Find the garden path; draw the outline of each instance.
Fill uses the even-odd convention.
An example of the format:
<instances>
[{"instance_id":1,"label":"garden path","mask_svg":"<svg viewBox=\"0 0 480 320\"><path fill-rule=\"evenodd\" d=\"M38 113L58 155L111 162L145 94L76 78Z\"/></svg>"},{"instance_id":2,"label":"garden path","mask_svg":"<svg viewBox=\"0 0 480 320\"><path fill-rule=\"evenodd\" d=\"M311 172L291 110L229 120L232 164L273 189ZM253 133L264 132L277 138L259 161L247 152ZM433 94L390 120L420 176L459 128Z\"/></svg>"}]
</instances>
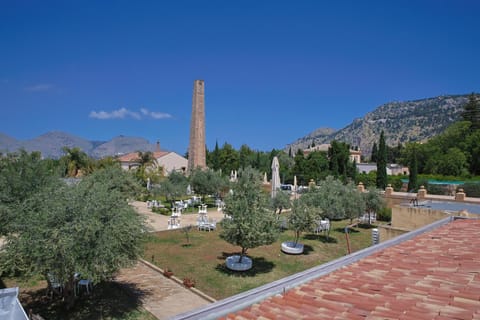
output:
<instances>
[{"instance_id":1,"label":"garden path","mask_svg":"<svg viewBox=\"0 0 480 320\"><path fill-rule=\"evenodd\" d=\"M142 306L160 320L164 319L168 319L178 314L193 310L211 303L211 302L171 279L167 278L153 268L142 262L138 262L133 268L123 269L117 276L115 280L119 282L135 287L135 291L140 295Z\"/></svg>"}]
</instances>

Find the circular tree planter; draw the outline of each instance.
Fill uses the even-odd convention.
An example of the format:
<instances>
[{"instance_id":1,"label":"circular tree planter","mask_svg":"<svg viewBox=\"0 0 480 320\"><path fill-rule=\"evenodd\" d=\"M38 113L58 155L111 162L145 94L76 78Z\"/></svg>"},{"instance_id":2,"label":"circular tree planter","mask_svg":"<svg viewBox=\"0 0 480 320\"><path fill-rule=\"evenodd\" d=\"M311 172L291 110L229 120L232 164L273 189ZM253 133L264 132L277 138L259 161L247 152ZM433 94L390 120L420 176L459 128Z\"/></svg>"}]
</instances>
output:
<instances>
[{"instance_id":1,"label":"circular tree planter","mask_svg":"<svg viewBox=\"0 0 480 320\"><path fill-rule=\"evenodd\" d=\"M304 250L304 245L299 243L298 242L295 246L295 242L291 241L286 241L288 242L283 242L281 246L281 250L286 253L291 254L302 254Z\"/></svg>"},{"instance_id":2,"label":"circular tree planter","mask_svg":"<svg viewBox=\"0 0 480 320\"><path fill-rule=\"evenodd\" d=\"M235 256L230 256L226 258L226 267L231 270L238 271L244 271L248 270L252 268L252 259L246 256L243 256L242 261L241 263L237 262L241 259L239 255L233 255Z\"/></svg>"}]
</instances>

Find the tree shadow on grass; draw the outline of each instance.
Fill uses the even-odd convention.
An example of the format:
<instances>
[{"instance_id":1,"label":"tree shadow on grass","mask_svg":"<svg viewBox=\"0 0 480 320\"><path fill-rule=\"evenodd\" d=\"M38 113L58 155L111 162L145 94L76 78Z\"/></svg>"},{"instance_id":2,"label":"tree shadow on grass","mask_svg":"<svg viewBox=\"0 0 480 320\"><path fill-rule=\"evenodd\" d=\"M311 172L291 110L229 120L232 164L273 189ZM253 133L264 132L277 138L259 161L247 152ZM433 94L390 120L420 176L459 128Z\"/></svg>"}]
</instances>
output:
<instances>
[{"instance_id":1,"label":"tree shadow on grass","mask_svg":"<svg viewBox=\"0 0 480 320\"><path fill-rule=\"evenodd\" d=\"M272 271L275 266L275 263L266 260L262 257L250 257L252 260L252 269L245 271L236 271L226 268L225 263L225 259L230 256L234 255L238 255L240 253L232 253L222 252L222 256L216 257L224 262L217 264L215 269L220 272L230 275L240 277L253 277L259 274L268 273Z\"/></svg>"},{"instance_id":2,"label":"tree shadow on grass","mask_svg":"<svg viewBox=\"0 0 480 320\"><path fill-rule=\"evenodd\" d=\"M366 229L370 229L377 228L377 225L365 223L359 223L358 226L358 228Z\"/></svg>"},{"instance_id":3,"label":"tree shadow on grass","mask_svg":"<svg viewBox=\"0 0 480 320\"><path fill-rule=\"evenodd\" d=\"M303 236L304 239L311 240L315 240L319 241L323 243L338 243L337 239L331 236L327 237L326 235L322 234L307 234Z\"/></svg>"},{"instance_id":4,"label":"tree shadow on grass","mask_svg":"<svg viewBox=\"0 0 480 320\"><path fill-rule=\"evenodd\" d=\"M2 289L6 288L6 286L2 279L0 277L0 289Z\"/></svg>"},{"instance_id":5,"label":"tree shadow on grass","mask_svg":"<svg viewBox=\"0 0 480 320\"><path fill-rule=\"evenodd\" d=\"M340 228L335 228L334 231L341 233L343 233L344 235L345 231L345 228L342 228L338 227ZM358 233L359 231L354 228L348 228L348 232L351 233Z\"/></svg>"},{"instance_id":6,"label":"tree shadow on grass","mask_svg":"<svg viewBox=\"0 0 480 320\"><path fill-rule=\"evenodd\" d=\"M95 286L93 291L89 294L81 292L74 305L71 309L67 310L64 303L60 297L56 296L51 297L47 295L47 289L45 288L33 291L22 293L20 299L25 310L41 316L46 319L53 320L69 319L76 320L90 319L95 320L103 319L120 318L135 310L141 306L141 300L147 293L141 290L133 284L110 281L100 283Z\"/></svg>"}]
</instances>

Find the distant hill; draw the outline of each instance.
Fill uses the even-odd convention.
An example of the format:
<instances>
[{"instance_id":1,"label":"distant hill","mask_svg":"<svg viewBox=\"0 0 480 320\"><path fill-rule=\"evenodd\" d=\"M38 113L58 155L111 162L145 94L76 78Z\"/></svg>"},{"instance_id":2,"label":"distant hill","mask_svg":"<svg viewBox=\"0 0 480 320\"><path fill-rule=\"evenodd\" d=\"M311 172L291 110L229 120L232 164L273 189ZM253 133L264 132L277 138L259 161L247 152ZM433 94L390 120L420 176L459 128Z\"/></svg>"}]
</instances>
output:
<instances>
[{"instance_id":1,"label":"distant hill","mask_svg":"<svg viewBox=\"0 0 480 320\"><path fill-rule=\"evenodd\" d=\"M16 150L18 149L20 145L20 141L16 140L16 139L2 133L0 133L0 150Z\"/></svg>"},{"instance_id":2,"label":"distant hill","mask_svg":"<svg viewBox=\"0 0 480 320\"><path fill-rule=\"evenodd\" d=\"M138 151L154 151L156 146L149 143L145 138L119 136L114 138L109 141L90 141L77 136L72 135L68 133L57 131L52 131L39 136L33 139L21 141L0 132L0 152L4 153L16 151L22 148L29 152L36 151L40 151L43 157L48 158L59 158L64 154L62 150L64 146L71 148L78 147L90 156L96 158L100 158L108 156L113 156L126 153Z\"/></svg>"},{"instance_id":3,"label":"distant hill","mask_svg":"<svg viewBox=\"0 0 480 320\"><path fill-rule=\"evenodd\" d=\"M109 141L103 143L94 148L91 153L93 157L97 158L101 158L107 155L115 155L124 154L136 151L155 151L155 145L149 143L146 139L137 137L132 137L118 136Z\"/></svg>"},{"instance_id":4,"label":"distant hill","mask_svg":"<svg viewBox=\"0 0 480 320\"><path fill-rule=\"evenodd\" d=\"M358 118L341 130L336 131L332 129L320 128L286 146L286 152L290 149L294 152L300 148L305 149L313 143L317 145L335 140L349 143L352 147L359 146L363 154L370 154L374 142L378 142L381 131L385 132L386 143L391 146L395 146L399 143L416 141L423 142L441 133L450 125L459 119L464 105L468 99L468 95L450 95L418 100L401 102L391 102L380 106L362 118Z\"/></svg>"}]
</instances>

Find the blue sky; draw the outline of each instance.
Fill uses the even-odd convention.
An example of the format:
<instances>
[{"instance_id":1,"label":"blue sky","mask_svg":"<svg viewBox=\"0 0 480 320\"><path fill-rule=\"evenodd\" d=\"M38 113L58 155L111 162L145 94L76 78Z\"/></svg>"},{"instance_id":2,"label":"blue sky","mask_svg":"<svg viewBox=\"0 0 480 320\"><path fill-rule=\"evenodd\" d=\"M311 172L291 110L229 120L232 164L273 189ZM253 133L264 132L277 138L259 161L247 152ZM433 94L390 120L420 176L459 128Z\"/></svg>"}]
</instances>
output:
<instances>
[{"instance_id":1,"label":"blue sky","mask_svg":"<svg viewBox=\"0 0 480 320\"><path fill-rule=\"evenodd\" d=\"M480 25L478 21L480 1L452 0L420 1L207 1L88 1L84 0L54 1L0 0L0 132L22 140L55 130L64 131L91 140L108 140L119 135L143 137L154 143L159 140L163 148L184 154L188 146L193 80L205 79L207 147L212 150L217 140L220 145L227 142L238 148L244 143L257 150L279 149L319 127L341 128L386 102L418 99L447 94L461 94L480 91Z\"/></svg>"}]
</instances>

